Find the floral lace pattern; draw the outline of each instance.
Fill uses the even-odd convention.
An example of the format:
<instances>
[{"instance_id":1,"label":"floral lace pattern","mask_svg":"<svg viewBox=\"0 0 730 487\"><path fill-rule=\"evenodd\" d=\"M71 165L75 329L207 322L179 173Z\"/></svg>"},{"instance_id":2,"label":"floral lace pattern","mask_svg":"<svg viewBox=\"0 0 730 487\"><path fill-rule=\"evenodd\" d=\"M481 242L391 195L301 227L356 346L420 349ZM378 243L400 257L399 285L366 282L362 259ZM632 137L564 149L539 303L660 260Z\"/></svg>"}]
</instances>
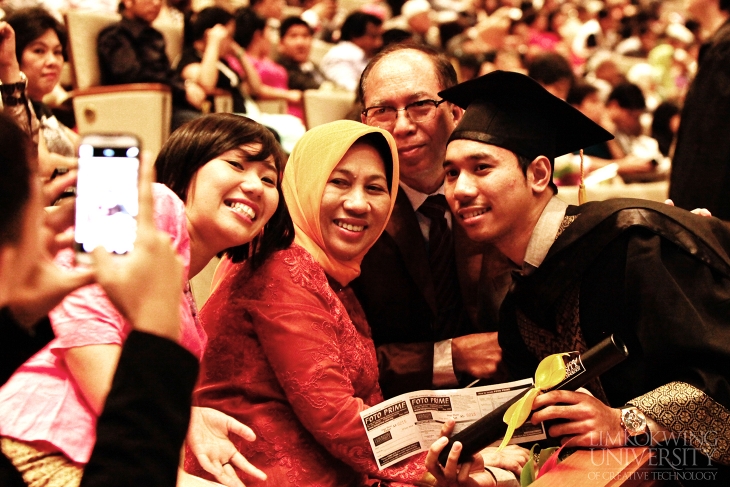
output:
<instances>
[{"instance_id":1,"label":"floral lace pattern","mask_svg":"<svg viewBox=\"0 0 730 487\"><path fill-rule=\"evenodd\" d=\"M371 477L409 484L418 480L425 471L422 455L379 472L358 413L381 400L376 355L364 314L351 290L346 287L335 291L321 268L303 248L293 245L290 249L276 253L254 273L245 265L236 266L224 279L200 312L201 320L209 336L209 345L203 359L200 383L195 398L196 404L216 408L237 418L255 431L258 440L251 443L232 438L244 455L269 475L265 485L322 486L360 485ZM186 455L186 471L209 478L190 455ZM246 476L246 485L264 485Z\"/></svg>"}]
</instances>

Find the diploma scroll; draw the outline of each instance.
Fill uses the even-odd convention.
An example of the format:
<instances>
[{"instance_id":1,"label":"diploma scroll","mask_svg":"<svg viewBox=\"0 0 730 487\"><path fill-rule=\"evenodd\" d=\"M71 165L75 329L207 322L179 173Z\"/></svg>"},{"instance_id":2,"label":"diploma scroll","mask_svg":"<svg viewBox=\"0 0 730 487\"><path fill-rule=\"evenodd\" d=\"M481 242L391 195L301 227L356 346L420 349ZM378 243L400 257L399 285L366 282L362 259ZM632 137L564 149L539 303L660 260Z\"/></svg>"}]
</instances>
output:
<instances>
[{"instance_id":1,"label":"diploma scroll","mask_svg":"<svg viewBox=\"0 0 730 487\"><path fill-rule=\"evenodd\" d=\"M610 369L628 357L628 350L622 340L617 335L611 335L584 353L572 352L565 356L566 373L565 378L558 384L548 390L570 390L574 391ZM529 390L525 390L450 438L449 443L440 454L439 461L442 465L446 464L448 455L454 442L458 441L462 443L461 459L467 460L476 453L505 435L507 427L503 418L508 408L527 394Z\"/></svg>"}]
</instances>

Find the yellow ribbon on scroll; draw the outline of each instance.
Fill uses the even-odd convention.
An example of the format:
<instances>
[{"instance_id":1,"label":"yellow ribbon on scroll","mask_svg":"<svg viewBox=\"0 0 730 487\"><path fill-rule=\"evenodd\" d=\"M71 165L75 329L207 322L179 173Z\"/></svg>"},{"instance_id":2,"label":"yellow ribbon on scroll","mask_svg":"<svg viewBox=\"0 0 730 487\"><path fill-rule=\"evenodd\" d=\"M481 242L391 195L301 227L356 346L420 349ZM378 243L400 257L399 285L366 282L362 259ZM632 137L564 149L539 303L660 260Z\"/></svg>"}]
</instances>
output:
<instances>
[{"instance_id":1,"label":"yellow ribbon on scroll","mask_svg":"<svg viewBox=\"0 0 730 487\"><path fill-rule=\"evenodd\" d=\"M515 430L521 426L526 420L531 412L534 399L542 392L554 387L564 380L566 373L565 363L563 358L567 353L552 354L541 361L536 371L535 378L535 383L532 389L518 401L508 408L503 418L504 421L508 426L506 433L498 449L498 451L504 448L509 442Z\"/></svg>"}]
</instances>

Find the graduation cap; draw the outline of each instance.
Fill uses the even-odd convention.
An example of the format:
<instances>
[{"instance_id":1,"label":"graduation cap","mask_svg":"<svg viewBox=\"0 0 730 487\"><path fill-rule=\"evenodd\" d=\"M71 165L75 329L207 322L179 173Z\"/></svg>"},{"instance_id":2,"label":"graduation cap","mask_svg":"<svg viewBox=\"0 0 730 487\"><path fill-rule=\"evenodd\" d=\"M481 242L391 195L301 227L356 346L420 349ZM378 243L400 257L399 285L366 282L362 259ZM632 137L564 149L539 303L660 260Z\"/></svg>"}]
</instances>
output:
<instances>
[{"instance_id":1,"label":"graduation cap","mask_svg":"<svg viewBox=\"0 0 730 487\"><path fill-rule=\"evenodd\" d=\"M552 162L555 157L612 139L613 135L591 120L569 104L551 94L529 76L513 72L495 71L486 75L456 85L439 93L442 98L466 110L461 120L450 137L449 142L458 139L472 140L501 147L532 160L541 155L548 157Z\"/></svg>"}]
</instances>

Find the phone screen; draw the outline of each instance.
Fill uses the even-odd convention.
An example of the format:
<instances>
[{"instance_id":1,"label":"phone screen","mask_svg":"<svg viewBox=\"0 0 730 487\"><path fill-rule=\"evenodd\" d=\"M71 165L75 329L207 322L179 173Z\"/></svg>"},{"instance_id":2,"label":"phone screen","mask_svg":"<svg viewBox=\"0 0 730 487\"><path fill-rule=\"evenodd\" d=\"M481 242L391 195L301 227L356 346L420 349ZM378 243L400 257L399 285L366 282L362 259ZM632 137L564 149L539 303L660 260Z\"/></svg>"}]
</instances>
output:
<instances>
[{"instance_id":1,"label":"phone screen","mask_svg":"<svg viewBox=\"0 0 730 487\"><path fill-rule=\"evenodd\" d=\"M139 148L135 138L126 136L99 136L97 141L90 137L85 137L79 148L75 232L75 243L77 258L99 246L103 246L110 253L123 254L132 250L136 234L136 217L138 213L138 190Z\"/></svg>"}]
</instances>

